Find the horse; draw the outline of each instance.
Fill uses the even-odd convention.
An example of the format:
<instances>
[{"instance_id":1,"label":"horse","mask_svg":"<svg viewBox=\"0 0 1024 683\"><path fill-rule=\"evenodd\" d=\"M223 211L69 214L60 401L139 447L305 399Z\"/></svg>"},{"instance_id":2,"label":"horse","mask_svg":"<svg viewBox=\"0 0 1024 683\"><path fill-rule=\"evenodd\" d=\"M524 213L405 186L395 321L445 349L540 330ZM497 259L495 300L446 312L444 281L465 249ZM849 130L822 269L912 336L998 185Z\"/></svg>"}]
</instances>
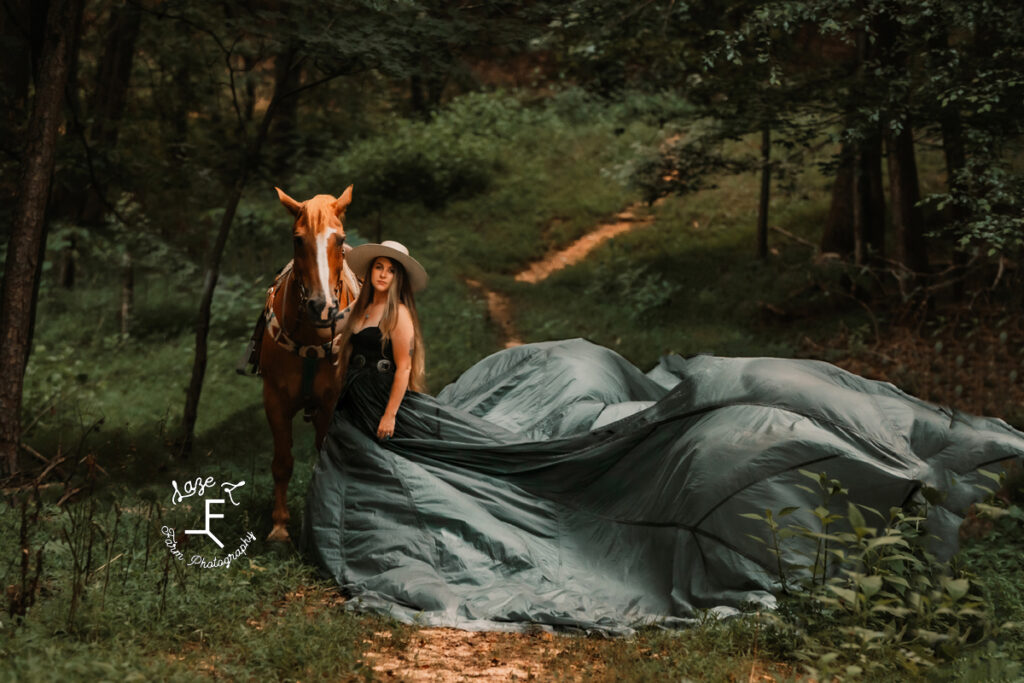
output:
<instances>
[{"instance_id":1,"label":"horse","mask_svg":"<svg viewBox=\"0 0 1024 683\"><path fill-rule=\"evenodd\" d=\"M295 219L292 231L294 258L278 275L268 291L262 319L264 329L253 336L259 350L254 363L263 380L263 405L273 438L274 453L271 468L274 480L273 526L266 540L289 542L287 491L293 468L292 441L292 421L298 411L303 408L305 419L314 424L316 448L321 448L334 409L342 388L343 372L332 346L340 330L345 308L358 296L359 282L345 261L345 233L342 221L352 198L351 184L338 198L321 194L301 203L275 187L281 203Z\"/></svg>"}]
</instances>

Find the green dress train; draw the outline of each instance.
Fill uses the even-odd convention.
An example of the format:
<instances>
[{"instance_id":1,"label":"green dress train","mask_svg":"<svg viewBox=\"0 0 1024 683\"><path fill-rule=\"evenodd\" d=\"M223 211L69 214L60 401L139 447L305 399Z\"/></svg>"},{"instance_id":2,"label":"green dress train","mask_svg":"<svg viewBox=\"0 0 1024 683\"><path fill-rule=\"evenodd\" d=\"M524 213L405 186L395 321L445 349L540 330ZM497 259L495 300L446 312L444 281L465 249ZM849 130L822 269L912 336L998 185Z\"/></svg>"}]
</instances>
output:
<instances>
[{"instance_id":1,"label":"green dress train","mask_svg":"<svg viewBox=\"0 0 1024 683\"><path fill-rule=\"evenodd\" d=\"M851 501L882 511L917 500L925 485L944 493L944 503L930 511L929 522L940 555L954 552L960 512L981 496L979 468L998 469L1002 461L1024 457L1024 435L997 419L974 417L911 397L890 384L864 379L825 362L774 358L666 357L647 375L610 350L580 339L524 345L485 357L435 397L409 391L400 406L394 438L381 442L374 435L389 396L393 371L390 347L381 348L380 331L370 327L356 335L343 393L308 489L303 541L312 558L352 596L351 605L389 614L404 621L477 630L522 630L533 624L621 633L643 624L683 625L701 608L728 615L746 602L772 606L779 583L776 560L764 542L765 525L742 514L798 506L791 520L812 526L811 510L821 504L801 471L824 472L848 488Z\"/></svg>"}]
</instances>

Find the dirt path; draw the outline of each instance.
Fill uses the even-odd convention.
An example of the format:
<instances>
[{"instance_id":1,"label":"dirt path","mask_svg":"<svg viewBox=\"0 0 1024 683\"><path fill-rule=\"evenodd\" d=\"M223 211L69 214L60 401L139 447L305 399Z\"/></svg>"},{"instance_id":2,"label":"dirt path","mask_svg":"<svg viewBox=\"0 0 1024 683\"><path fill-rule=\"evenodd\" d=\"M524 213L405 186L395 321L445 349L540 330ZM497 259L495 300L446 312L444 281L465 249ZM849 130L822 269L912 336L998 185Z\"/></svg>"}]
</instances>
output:
<instances>
[{"instance_id":1,"label":"dirt path","mask_svg":"<svg viewBox=\"0 0 1024 683\"><path fill-rule=\"evenodd\" d=\"M467 279L466 284L482 292L486 299L490 318L500 329L504 343L504 349L522 345L514 326L511 313L511 304L508 297L488 289L479 281Z\"/></svg>"},{"instance_id":2,"label":"dirt path","mask_svg":"<svg viewBox=\"0 0 1024 683\"><path fill-rule=\"evenodd\" d=\"M598 225L595 229L575 241L567 247L531 264L525 269L515 275L515 280L535 284L549 277L552 273L582 261L591 251L604 242L616 236L637 228L648 226L653 223L653 216L636 216L642 204L638 202L631 205L615 216L616 221ZM500 328L505 349L523 344L515 327L512 316L512 306L508 297L488 289L477 280L466 280L468 285L482 292L486 298L490 319Z\"/></svg>"},{"instance_id":3,"label":"dirt path","mask_svg":"<svg viewBox=\"0 0 1024 683\"><path fill-rule=\"evenodd\" d=\"M583 260L591 251L602 243L618 235L636 228L650 225L653 221L653 216L638 217L635 212L641 207L642 203L634 203L615 216L615 222L598 225L594 230L588 233L560 251L550 254L539 261L535 262L515 276L515 280L535 284L545 279L555 272Z\"/></svg>"},{"instance_id":4,"label":"dirt path","mask_svg":"<svg viewBox=\"0 0 1024 683\"><path fill-rule=\"evenodd\" d=\"M426 628L414 632L405 647L390 647L391 633L386 631L376 633L370 650L364 654L365 660L382 678L406 681L432 681L447 682L468 680L481 681L535 680L545 678L545 662L563 651L555 637L547 633L530 634L481 632L468 632L446 628Z\"/></svg>"}]
</instances>

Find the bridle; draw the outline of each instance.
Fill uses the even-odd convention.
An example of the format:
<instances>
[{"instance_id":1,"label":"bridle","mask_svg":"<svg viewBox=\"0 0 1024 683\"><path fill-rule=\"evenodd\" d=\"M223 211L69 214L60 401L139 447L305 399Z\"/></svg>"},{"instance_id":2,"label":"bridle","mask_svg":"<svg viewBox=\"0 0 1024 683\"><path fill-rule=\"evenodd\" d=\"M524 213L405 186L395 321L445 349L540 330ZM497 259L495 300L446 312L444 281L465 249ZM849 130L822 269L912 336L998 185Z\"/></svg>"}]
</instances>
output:
<instances>
[{"instance_id":1,"label":"bridle","mask_svg":"<svg viewBox=\"0 0 1024 683\"><path fill-rule=\"evenodd\" d=\"M340 309L341 293L343 289L344 268L339 271L338 279L333 291L335 298L339 303L338 310L325 321L307 314L306 324L318 329L325 329L329 327L333 330L337 321L343 317L343 313ZM298 292L300 316L308 310L307 304L310 298L310 294L298 272L293 266L291 270L292 283L296 286ZM299 322L297 318L296 328Z\"/></svg>"},{"instance_id":2,"label":"bridle","mask_svg":"<svg viewBox=\"0 0 1024 683\"><path fill-rule=\"evenodd\" d=\"M293 261L288 262L275 279L274 283L268 288L264 311L267 331L275 342L284 349L302 358L311 360L328 358L336 363L339 358L332 358L333 346L338 336L338 323L345 317L345 311L340 310L331 316L328 321L315 320L305 312L310 293L302 283L302 278L297 276ZM278 291L293 284L298 294L299 306L290 335L285 330L274 311L274 303ZM330 329L330 336L327 341L317 344L301 345L293 339L303 321L317 329ZM344 288L344 268L341 269L335 289L335 294L340 306L342 292Z\"/></svg>"}]
</instances>

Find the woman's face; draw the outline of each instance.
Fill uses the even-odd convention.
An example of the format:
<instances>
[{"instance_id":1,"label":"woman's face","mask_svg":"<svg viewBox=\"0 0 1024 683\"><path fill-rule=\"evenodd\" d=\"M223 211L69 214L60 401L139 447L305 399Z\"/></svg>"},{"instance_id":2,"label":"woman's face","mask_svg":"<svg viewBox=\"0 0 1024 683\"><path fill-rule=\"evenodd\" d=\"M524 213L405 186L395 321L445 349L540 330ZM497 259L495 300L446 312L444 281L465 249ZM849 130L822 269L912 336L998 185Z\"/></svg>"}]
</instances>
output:
<instances>
[{"instance_id":1,"label":"woman's face","mask_svg":"<svg viewBox=\"0 0 1024 683\"><path fill-rule=\"evenodd\" d=\"M370 277L372 286L375 292L387 293L393 283L395 275L395 267L392 261L386 257L377 257L374 261L371 270Z\"/></svg>"}]
</instances>

